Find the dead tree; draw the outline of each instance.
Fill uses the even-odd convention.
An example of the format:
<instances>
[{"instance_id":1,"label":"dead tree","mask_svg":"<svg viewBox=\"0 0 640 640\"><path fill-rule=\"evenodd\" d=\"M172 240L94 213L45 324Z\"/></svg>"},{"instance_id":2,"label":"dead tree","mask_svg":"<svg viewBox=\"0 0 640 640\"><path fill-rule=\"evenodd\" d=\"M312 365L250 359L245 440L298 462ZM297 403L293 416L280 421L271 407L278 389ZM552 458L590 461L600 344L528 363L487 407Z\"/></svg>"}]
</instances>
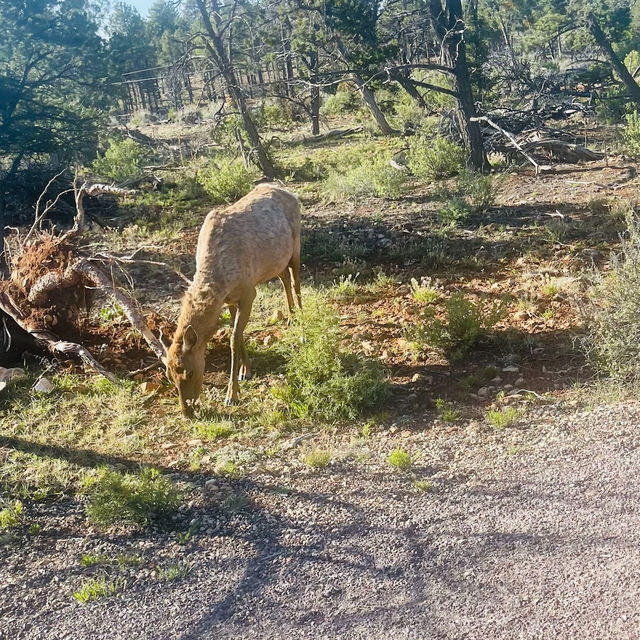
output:
<instances>
[{"instance_id":1,"label":"dead tree","mask_svg":"<svg viewBox=\"0 0 640 640\"><path fill-rule=\"evenodd\" d=\"M587 17L587 26L597 43L609 61L611 65L624 84L631 98L638 104L640 104L640 87L625 65L616 54L611 45L609 40L603 31L593 13L590 13Z\"/></svg>"},{"instance_id":2,"label":"dead tree","mask_svg":"<svg viewBox=\"0 0 640 640\"><path fill-rule=\"evenodd\" d=\"M483 145L481 131L478 122L471 120L477 116L471 84L466 55L466 47L464 37L465 25L461 0L445 0L444 7L441 0L429 0L431 22L439 44L441 53L441 62L449 69L454 85L453 89L457 102L456 117L463 141L469 152L469 161L471 166L478 170L483 170L487 167L488 163Z\"/></svg>"},{"instance_id":3,"label":"dead tree","mask_svg":"<svg viewBox=\"0 0 640 640\"><path fill-rule=\"evenodd\" d=\"M206 0L195 0L198 9L204 24L205 32L202 36L202 40L209 56L216 66L224 79L226 87L234 107L240 113L247 136L256 156L258 165L268 179L274 179L276 172L272 161L260 137L255 124L250 114L247 102L241 88L231 57L231 47L224 41L224 27L222 23L221 12L218 0L211 0L211 10L207 6Z\"/></svg>"}]
</instances>

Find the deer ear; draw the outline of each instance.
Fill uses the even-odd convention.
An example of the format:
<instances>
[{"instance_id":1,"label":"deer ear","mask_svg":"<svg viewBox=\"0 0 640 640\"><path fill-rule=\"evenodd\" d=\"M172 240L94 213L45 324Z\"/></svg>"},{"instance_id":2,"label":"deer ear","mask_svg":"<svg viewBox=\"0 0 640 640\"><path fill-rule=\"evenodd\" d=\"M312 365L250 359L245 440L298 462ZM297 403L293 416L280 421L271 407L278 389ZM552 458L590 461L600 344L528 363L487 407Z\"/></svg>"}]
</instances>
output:
<instances>
[{"instance_id":1,"label":"deer ear","mask_svg":"<svg viewBox=\"0 0 640 640\"><path fill-rule=\"evenodd\" d=\"M185 331L183 338L183 351L185 351L193 349L196 343L198 338L197 334L190 324Z\"/></svg>"}]
</instances>

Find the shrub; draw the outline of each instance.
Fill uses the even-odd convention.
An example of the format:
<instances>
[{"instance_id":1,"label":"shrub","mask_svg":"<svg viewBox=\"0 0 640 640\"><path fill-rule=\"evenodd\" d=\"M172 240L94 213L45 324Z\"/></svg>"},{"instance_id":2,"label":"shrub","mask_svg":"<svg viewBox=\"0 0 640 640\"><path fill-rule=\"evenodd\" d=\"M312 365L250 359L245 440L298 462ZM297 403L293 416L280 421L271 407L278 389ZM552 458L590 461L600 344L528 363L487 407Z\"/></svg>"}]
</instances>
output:
<instances>
[{"instance_id":1,"label":"shrub","mask_svg":"<svg viewBox=\"0 0 640 640\"><path fill-rule=\"evenodd\" d=\"M591 361L596 368L618 380L637 381L640 377L640 342L634 337L640 334L640 225L632 213L627 218L628 232L623 241L621 251L612 257L610 271L606 274L595 272L584 313L589 329L589 333L583 344Z\"/></svg>"},{"instance_id":2,"label":"shrub","mask_svg":"<svg viewBox=\"0 0 640 640\"><path fill-rule=\"evenodd\" d=\"M403 186L407 178L406 173L391 166L387 160L380 158L372 160L365 160L359 165L348 169L338 168L330 172L323 186L325 194L332 200L355 199L365 197L374 197L397 198L402 194Z\"/></svg>"},{"instance_id":3,"label":"shrub","mask_svg":"<svg viewBox=\"0 0 640 640\"><path fill-rule=\"evenodd\" d=\"M474 212L479 213L484 212L494 204L496 195L492 176L488 175L484 175L472 171L464 170L458 175L457 184L458 193L465 198L467 202Z\"/></svg>"},{"instance_id":4,"label":"shrub","mask_svg":"<svg viewBox=\"0 0 640 640\"><path fill-rule=\"evenodd\" d=\"M452 197L450 201L446 203L443 207L439 209L437 213L438 219L443 226L450 227L458 226L460 224L466 221L472 213L472 209L468 205L465 200L457 197Z\"/></svg>"},{"instance_id":5,"label":"shrub","mask_svg":"<svg viewBox=\"0 0 640 640\"><path fill-rule=\"evenodd\" d=\"M415 139L408 152L408 161L410 170L418 177L436 180L453 176L460 172L465 162L465 154L463 149L454 143L442 137L419 136Z\"/></svg>"},{"instance_id":6,"label":"shrub","mask_svg":"<svg viewBox=\"0 0 640 640\"><path fill-rule=\"evenodd\" d=\"M388 463L392 466L400 470L408 470L412 465L412 459L409 453L400 448L390 451L388 458Z\"/></svg>"},{"instance_id":7,"label":"shrub","mask_svg":"<svg viewBox=\"0 0 640 640\"><path fill-rule=\"evenodd\" d=\"M141 524L166 517L176 510L180 502L180 495L173 483L168 479L162 476L157 469L146 468L136 474L122 474L113 471L103 470L97 480L86 511L89 519L100 525L110 525L119 521L126 521Z\"/></svg>"},{"instance_id":8,"label":"shrub","mask_svg":"<svg viewBox=\"0 0 640 640\"><path fill-rule=\"evenodd\" d=\"M315 449L310 452L304 457L304 464L312 468L323 468L327 466L331 461L332 455L331 451L323 450L319 449Z\"/></svg>"},{"instance_id":9,"label":"shrub","mask_svg":"<svg viewBox=\"0 0 640 640\"><path fill-rule=\"evenodd\" d=\"M288 356L287 379L284 385L274 388L273 392L287 407L290 413L298 417L313 417L331 421L356 418L361 412L378 406L387 399L388 387L378 363L346 354L340 348L341 334L337 314L323 299L317 296L307 296L304 308L296 312L293 323L282 342Z\"/></svg>"},{"instance_id":10,"label":"shrub","mask_svg":"<svg viewBox=\"0 0 640 640\"><path fill-rule=\"evenodd\" d=\"M623 130L622 135L625 153L630 156L635 158L640 157L640 115L637 110L626 116L626 125Z\"/></svg>"},{"instance_id":11,"label":"shrub","mask_svg":"<svg viewBox=\"0 0 640 640\"><path fill-rule=\"evenodd\" d=\"M432 286L430 278L422 277L419 283L416 278L412 278L410 282L411 292L412 297L416 302L424 304L430 304L436 302L439 298L439 294L436 288Z\"/></svg>"},{"instance_id":12,"label":"shrub","mask_svg":"<svg viewBox=\"0 0 640 640\"><path fill-rule=\"evenodd\" d=\"M424 310L420 324L409 333L418 343L442 349L447 357L451 360L459 359L470 350L489 337L490 332L505 314L506 310L504 303L496 303L489 305L471 302L460 292L455 292L445 303L444 318L436 317L436 308L431 306Z\"/></svg>"},{"instance_id":13,"label":"shrub","mask_svg":"<svg viewBox=\"0 0 640 640\"><path fill-rule=\"evenodd\" d=\"M253 186L251 174L242 163L236 160L223 159L218 165L211 165L198 173L198 180L205 190L212 197L214 204L232 203L247 194Z\"/></svg>"},{"instance_id":14,"label":"shrub","mask_svg":"<svg viewBox=\"0 0 640 640\"><path fill-rule=\"evenodd\" d=\"M336 116L354 112L359 110L362 106L362 101L360 95L354 90L347 85L341 84L335 94L328 97L325 101L320 110L323 115Z\"/></svg>"},{"instance_id":15,"label":"shrub","mask_svg":"<svg viewBox=\"0 0 640 640\"><path fill-rule=\"evenodd\" d=\"M113 139L109 141L109 146L103 156L98 155L98 158L92 163L92 171L98 176L104 179L109 179L119 184L129 182L139 178L142 174L141 164L145 154L145 150L133 140L128 139L120 141Z\"/></svg>"}]
</instances>

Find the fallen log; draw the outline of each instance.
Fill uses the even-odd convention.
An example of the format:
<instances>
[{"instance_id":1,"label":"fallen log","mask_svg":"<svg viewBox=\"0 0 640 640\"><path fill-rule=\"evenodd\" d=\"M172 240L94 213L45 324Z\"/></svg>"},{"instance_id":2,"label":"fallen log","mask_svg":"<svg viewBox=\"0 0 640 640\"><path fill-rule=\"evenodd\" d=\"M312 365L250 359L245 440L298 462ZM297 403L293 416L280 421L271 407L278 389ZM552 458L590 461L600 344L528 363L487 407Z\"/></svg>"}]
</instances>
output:
<instances>
[{"instance_id":1,"label":"fallen log","mask_svg":"<svg viewBox=\"0 0 640 640\"><path fill-rule=\"evenodd\" d=\"M360 133L364 130L363 127L353 127L355 128L343 129L333 129L319 135L307 137L303 136L302 142L305 144L325 141L331 139L339 138Z\"/></svg>"},{"instance_id":2,"label":"fallen log","mask_svg":"<svg viewBox=\"0 0 640 640\"><path fill-rule=\"evenodd\" d=\"M542 149L564 162L571 163L577 163L583 161L592 161L599 160L604 158L604 153L591 150L581 145L571 143L554 139L544 139L533 141L526 144L523 148L527 153L531 153L532 151Z\"/></svg>"}]
</instances>

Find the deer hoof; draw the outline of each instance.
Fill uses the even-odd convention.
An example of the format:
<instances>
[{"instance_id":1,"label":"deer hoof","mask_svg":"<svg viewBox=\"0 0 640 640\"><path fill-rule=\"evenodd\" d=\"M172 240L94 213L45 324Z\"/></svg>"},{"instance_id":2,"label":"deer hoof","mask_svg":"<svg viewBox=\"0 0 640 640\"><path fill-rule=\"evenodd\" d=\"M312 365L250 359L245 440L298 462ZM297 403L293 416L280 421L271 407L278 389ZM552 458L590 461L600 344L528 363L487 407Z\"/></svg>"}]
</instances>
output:
<instances>
[{"instance_id":1,"label":"deer hoof","mask_svg":"<svg viewBox=\"0 0 640 640\"><path fill-rule=\"evenodd\" d=\"M236 405L239 403L238 399L234 398L225 398L224 405L227 406L231 406Z\"/></svg>"},{"instance_id":2,"label":"deer hoof","mask_svg":"<svg viewBox=\"0 0 640 640\"><path fill-rule=\"evenodd\" d=\"M239 380L242 381L250 380L251 378L251 374L249 373L240 373L239 376Z\"/></svg>"}]
</instances>

